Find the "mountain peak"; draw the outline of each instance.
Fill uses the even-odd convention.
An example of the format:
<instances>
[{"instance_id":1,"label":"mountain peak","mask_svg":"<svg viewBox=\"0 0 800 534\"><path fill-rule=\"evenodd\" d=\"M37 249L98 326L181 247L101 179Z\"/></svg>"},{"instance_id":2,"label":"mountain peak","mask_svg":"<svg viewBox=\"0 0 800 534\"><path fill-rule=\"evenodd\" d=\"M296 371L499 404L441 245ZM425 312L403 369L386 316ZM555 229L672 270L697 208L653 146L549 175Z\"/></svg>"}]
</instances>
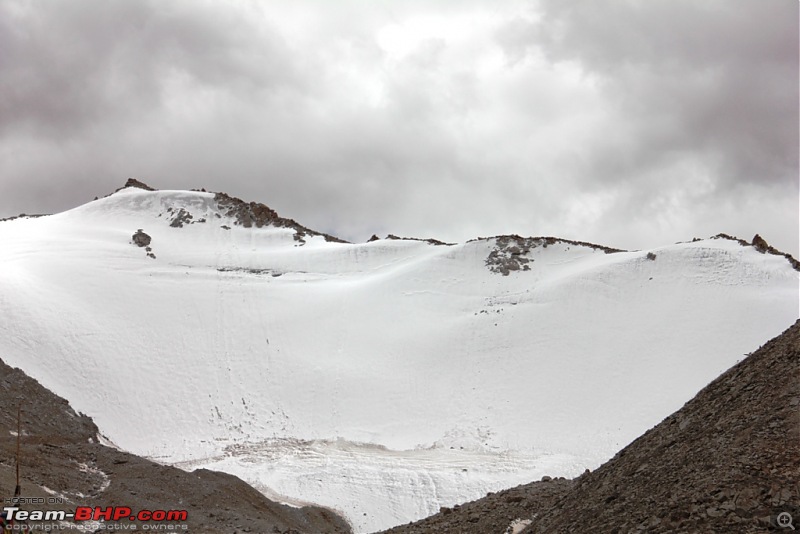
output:
<instances>
[{"instance_id":1,"label":"mountain peak","mask_svg":"<svg viewBox=\"0 0 800 534\"><path fill-rule=\"evenodd\" d=\"M191 192L200 193L206 198L200 203L196 197L187 198L185 191L169 191L156 189L134 178L129 178L124 185L105 197L107 198L127 190L135 189L159 195L159 217L165 214L170 221L170 227L181 228L186 224L204 223L213 218L229 218L233 225L249 228L253 227L260 228L268 226L295 230L295 239L303 244L306 237L319 236L330 242L347 243L347 241L326 233L313 230L300 224L295 220L282 217L274 210L262 203L248 202L223 192L211 192L204 189L192 189ZM222 228L229 228L224 224Z\"/></svg>"},{"instance_id":2,"label":"mountain peak","mask_svg":"<svg viewBox=\"0 0 800 534\"><path fill-rule=\"evenodd\" d=\"M117 189L115 192L117 192L123 189L132 187L141 189L149 191L155 191L156 189L134 178L129 178L126 182L122 187Z\"/></svg>"}]
</instances>

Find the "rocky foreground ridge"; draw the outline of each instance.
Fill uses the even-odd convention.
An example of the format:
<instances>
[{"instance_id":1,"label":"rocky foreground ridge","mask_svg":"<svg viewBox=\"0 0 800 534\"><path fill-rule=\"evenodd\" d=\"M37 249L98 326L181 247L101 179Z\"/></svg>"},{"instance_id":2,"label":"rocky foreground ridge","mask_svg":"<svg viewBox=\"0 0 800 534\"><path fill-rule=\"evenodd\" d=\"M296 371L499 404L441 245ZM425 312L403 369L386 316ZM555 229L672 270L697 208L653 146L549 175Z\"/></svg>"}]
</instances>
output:
<instances>
[{"instance_id":1,"label":"rocky foreground ridge","mask_svg":"<svg viewBox=\"0 0 800 534\"><path fill-rule=\"evenodd\" d=\"M63 503L55 505L22 505L23 510L41 508L74 511L76 506L102 507L125 506L135 510L188 510L187 529L174 530L180 532L227 534L237 532L297 534L304 533L351 533L349 525L332 511L317 507L296 508L273 502L235 476L203 469L189 472L156 463L101 444L98 429L89 417L75 413L67 401L55 395L18 369L12 368L0 360L0 491L0 500L13 497L15 487L17 408L22 406L20 452L21 493L24 498L63 498ZM140 529L143 525L126 521L124 526Z\"/></svg>"},{"instance_id":2,"label":"rocky foreground ridge","mask_svg":"<svg viewBox=\"0 0 800 534\"><path fill-rule=\"evenodd\" d=\"M790 513L796 524L800 516L800 320L781 335L772 340L712 382L685 406L629 445L601 467L572 481L547 479L502 492L439 513L422 521L385 531L394 534L503 532L528 534L582 532L626 533L709 532L745 532L786 531L778 522L779 513Z\"/></svg>"}]
</instances>

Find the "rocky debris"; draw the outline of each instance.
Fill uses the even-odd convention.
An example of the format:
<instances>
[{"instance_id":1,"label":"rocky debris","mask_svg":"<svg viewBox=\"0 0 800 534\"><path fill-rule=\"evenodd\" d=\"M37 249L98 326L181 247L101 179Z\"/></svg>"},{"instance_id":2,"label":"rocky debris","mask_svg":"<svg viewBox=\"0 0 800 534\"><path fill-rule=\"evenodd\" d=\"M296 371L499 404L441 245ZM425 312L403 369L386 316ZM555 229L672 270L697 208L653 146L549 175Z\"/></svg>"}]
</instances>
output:
<instances>
[{"instance_id":1,"label":"rocky debris","mask_svg":"<svg viewBox=\"0 0 800 534\"><path fill-rule=\"evenodd\" d=\"M147 247L148 253L150 250L151 236L145 233L144 233L142 229L138 229L132 236L133 243L139 247Z\"/></svg>"},{"instance_id":2,"label":"rocky debris","mask_svg":"<svg viewBox=\"0 0 800 534\"><path fill-rule=\"evenodd\" d=\"M348 243L331 235L310 230L291 219L282 218L273 210L263 204L252 202L248 203L238 198L230 196L224 193L215 193L214 198L221 213L234 219L234 224L249 228L254 226L258 228L269 226L290 228L295 230L294 238L304 245L306 236L323 236L327 242Z\"/></svg>"},{"instance_id":3,"label":"rocky debris","mask_svg":"<svg viewBox=\"0 0 800 534\"><path fill-rule=\"evenodd\" d=\"M652 252L648 252L646 256L647 259L653 261L655 261L657 256L656 255L656 254Z\"/></svg>"},{"instance_id":4,"label":"rocky debris","mask_svg":"<svg viewBox=\"0 0 800 534\"><path fill-rule=\"evenodd\" d=\"M494 239L495 247L489 254L485 261L487 268L492 272L506 276L515 271L525 271L530 270L529 264L535 261L527 256L531 250L540 246L544 248L559 243L587 247L607 253L623 252L621 250L590 243L550 237L531 237L523 238L517 234L497 236L493 238L479 238L470 242L487 239Z\"/></svg>"},{"instance_id":5,"label":"rocky debris","mask_svg":"<svg viewBox=\"0 0 800 534\"><path fill-rule=\"evenodd\" d=\"M371 242L376 241L381 239L375 234L373 234L368 240L367 242Z\"/></svg>"},{"instance_id":6,"label":"rocky debris","mask_svg":"<svg viewBox=\"0 0 800 534\"><path fill-rule=\"evenodd\" d=\"M573 482L562 478L532 483L494 493L490 493L484 498L464 504L441 508L439 513L417 522L395 527L386 531L387 534L412 534L435 533L450 534L519 533L524 527L524 522L537 512L549 509L573 487Z\"/></svg>"},{"instance_id":7,"label":"rocky debris","mask_svg":"<svg viewBox=\"0 0 800 534\"><path fill-rule=\"evenodd\" d=\"M187 531L218 534L236 532L271 533L344 533L352 531L344 520L329 510L317 507L298 508L274 503L235 476L202 469L190 472L156 463L98 443L98 429L90 418L73 410L67 401L55 395L19 370L10 367L0 360L0 448L0 499L13 497L15 482L17 407L22 406L21 466L22 496L47 499L56 496L66 499L62 504L48 504L46 509L74 511L75 506L128 506L135 510L188 510ZM125 521L121 526L142 530L143 524ZM113 522L107 522L105 531L115 530Z\"/></svg>"}]
</instances>

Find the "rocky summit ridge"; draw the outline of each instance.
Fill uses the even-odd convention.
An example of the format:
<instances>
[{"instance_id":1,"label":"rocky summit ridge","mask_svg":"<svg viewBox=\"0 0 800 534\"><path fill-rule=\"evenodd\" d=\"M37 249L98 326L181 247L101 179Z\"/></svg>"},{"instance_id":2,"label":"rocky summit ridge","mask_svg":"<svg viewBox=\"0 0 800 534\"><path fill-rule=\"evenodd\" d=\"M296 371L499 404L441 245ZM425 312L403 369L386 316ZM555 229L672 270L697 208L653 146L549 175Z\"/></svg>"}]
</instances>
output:
<instances>
[{"instance_id":1,"label":"rocky summit ridge","mask_svg":"<svg viewBox=\"0 0 800 534\"><path fill-rule=\"evenodd\" d=\"M486 259L486 266L492 272L506 276L513 272L529 270L530 259L528 255L531 250L540 247L546 248L550 245L561 244L584 247L610 254L626 250L591 243L549 236L525 237L515 234L507 234L488 237L479 237L467 242L480 241L494 241L494 250ZM348 242L333 235L309 229L292 219L282 217L274 210L262 203L248 202L222 192L213 193L218 215L224 216L233 220L233 224L245 228L270 226L278 228L288 228L294 230L294 239L304 245L307 237L320 236L329 242L344 243ZM757 233L750 242L724 233L719 233L710 239L725 239L737 242L743 246L752 247L760 253L783 256L795 270L800 271L800 261L768 244L764 238ZM189 211L183 208L167 208L171 227L179 227L189 224L208 222L205 218L197 218ZM438 246L447 246L454 245L432 238L422 239L388 234L385 239L418 241ZM129 178L123 186L117 189L115 193L128 188L136 188L148 191L158 190L134 178ZM368 242L376 241L380 239L377 235L372 235ZM205 193L205 189L194 190ZM699 237L692 241L702 241ZM650 260L656 256L648 256Z\"/></svg>"},{"instance_id":2,"label":"rocky summit ridge","mask_svg":"<svg viewBox=\"0 0 800 534\"><path fill-rule=\"evenodd\" d=\"M264 204L255 202L248 202L225 193L218 192L213 195L217 210L216 214L232 219L234 225L239 225L245 228L271 226L279 228L287 228L295 230L295 240L302 242L309 236L321 236L327 241L333 242L346 243L346 241L331 235L315 231L301 225L294 220L282 217L275 211ZM195 219L192 213L183 208L167 208L170 213L171 227L182 227L186 224L207 222L204 218ZM156 189L134 178L129 178L123 187L117 189L115 193L128 188L135 188L147 191L157 191ZM205 193L205 189L198 190Z\"/></svg>"},{"instance_id":3,"label":"rocky summit ridge","mask_svg":"<svg viewBox=\"0 0 800 534\"><path fill-rule=\"evenodd\" d=\"M313 230L292 219L283 217L263 203L246 201L223 192L214 192L213 196L216 207L215 216L229 218L234 225L245 228L269 226L294 230L294 239L302 246L308 237L321 236L328 242L349 243L345 240L330 234ZM557 244L580 246L602 251L609 254L626 250L592 243L550 236L525 237L515 234L504 234L490 237L478 237L467 242L494 241L495 249L486 260L486 266L492 272L506 276L513 272L529 270L530 259L525 256L534 248ZM782 256L789 262L793 269L800 272L800 262L788 253L783 252L772 246L757 233L750 242L725 233L719 233L709 239L725 239L737 242L743 246L752 247L760 253ZM205 223L209 220L204 217L197 217L187 209L178 207L167 207L167 215L171 227L180 228L188 224ZM384 239L391 240L417 241L439 246L451 246L455 244L431 238L402 237L389 233ZM129 188L152 192L159 190L135 178L129 178L123 186L104 198ZM24 214L3 218L0 222L23 218L47 217L47 214ZM373 242L382 239L373 234L366 242ZM192 191L208 193L203 187ZM155 258L148 249L148 256ZM221 228L230 229L224 223ZM694 243L702 238L693 238ZM135 244L139 245L139 241L134 239ZM137 233L144 232L138 228Z\"/></svg>"}]
</instances>

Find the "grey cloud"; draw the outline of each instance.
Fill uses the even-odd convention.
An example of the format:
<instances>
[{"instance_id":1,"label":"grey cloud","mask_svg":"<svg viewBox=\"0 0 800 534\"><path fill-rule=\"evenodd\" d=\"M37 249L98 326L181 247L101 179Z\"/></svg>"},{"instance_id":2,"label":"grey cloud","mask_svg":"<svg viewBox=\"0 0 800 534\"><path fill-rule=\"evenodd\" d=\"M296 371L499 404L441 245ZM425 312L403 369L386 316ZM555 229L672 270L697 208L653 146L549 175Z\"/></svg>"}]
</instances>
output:
<instances>
[{"instance_id":1,"label":"grey cloud","mask_svg":"<svg viewBox=\"0 0 800 534\"><path fill-rule=\"evenodd\" d=\"M652 235L674 236L677 229L691 231L689 220L706 229L727 216L727 227L748 228L768 226L784 245L796 251L798 180L798 4L794 2L693 2L689 0L612 2L542 0L534 16L511 19L496 35L511 65L542 57L552 64L572 65L594 84L601 99L602 120L586 127L596 129L581 147L580 156L564 163L561 168L585 192L613 191L597 222L603 228L647 228ZM781 224L773 213L765 214L771 209L783 214Z\"/></svg>"},{"instance_id":2,"label":"grey cloud","mask_svg":"<svg viewBox=\"0 0 800 534\"><path fill-rule=\"evenodd\" d=\"M132 175L161 188L205 187L260 201L306 225L353 240L390 232L456 241L501 233L549 234L625 247L642 247L737 228L781 235L783 248L796 247L796 228L779 230L792 215L760 217L753 195L770 202L798 192L788 177L797 170L796 47L786 52L785 43L798 32L795 7L759 11L746 5L652 2L530 3L542 19L518 17L517 4L486 2L327 2L307 0L281 3L180 2L5 2L0 10L0 215L66 209L113 190ZM389 25L408 27L418 15L460 25L458 17L472 14L467 42L453 41L443 31L420 39L401 57L392 57L378 44L377 31Z\"/></svg>"},{"instance_id":3,"label":"grey cloud","mask_svg":"<svg viewBox=\"0 0 800 534\"><path fill-rule=\"evenodd\" d=\"M260 88L301 83L292 66L288 51L278 38L257 29L250 20L237 12L198 3L124 2L96 2L80 0L75 2L55 1L47 5L6 3L0 7L0 45L2 49L0 88L4 97L0 102L0 123L5 134L26 130L35 136L43 135L53 137L76 136L100 123L134 120L144 111L165 105L170 81L184 77L201 86L231 91L243 86Z\"/></svg>"},{"instance_id":4,"label":"grey cloud","mask_svg":"<svg viewBox=\"0 0 800 534\"><path fill-rule=\"evenodd\" d=\"M518 56L520 46L540 52L553 61L577 61L588 74L597 78L618 122L607 125L631 137L619 140L618 146L600 143L597 160L586 161L601 178L611 154L618 153L617 164L608 166L606 180L629 179L663 163L654 153L692 153L697 159L720 163L719 176L722 181L793 181L798 165L798 97L797 2L742 2L732 9L729 2L652 1L620 2L561 2L546 0L542 2L541 22L525 25L518 21L510 27L511 37L505 44L510 54Z\"/></svg>"}]
</instances>

